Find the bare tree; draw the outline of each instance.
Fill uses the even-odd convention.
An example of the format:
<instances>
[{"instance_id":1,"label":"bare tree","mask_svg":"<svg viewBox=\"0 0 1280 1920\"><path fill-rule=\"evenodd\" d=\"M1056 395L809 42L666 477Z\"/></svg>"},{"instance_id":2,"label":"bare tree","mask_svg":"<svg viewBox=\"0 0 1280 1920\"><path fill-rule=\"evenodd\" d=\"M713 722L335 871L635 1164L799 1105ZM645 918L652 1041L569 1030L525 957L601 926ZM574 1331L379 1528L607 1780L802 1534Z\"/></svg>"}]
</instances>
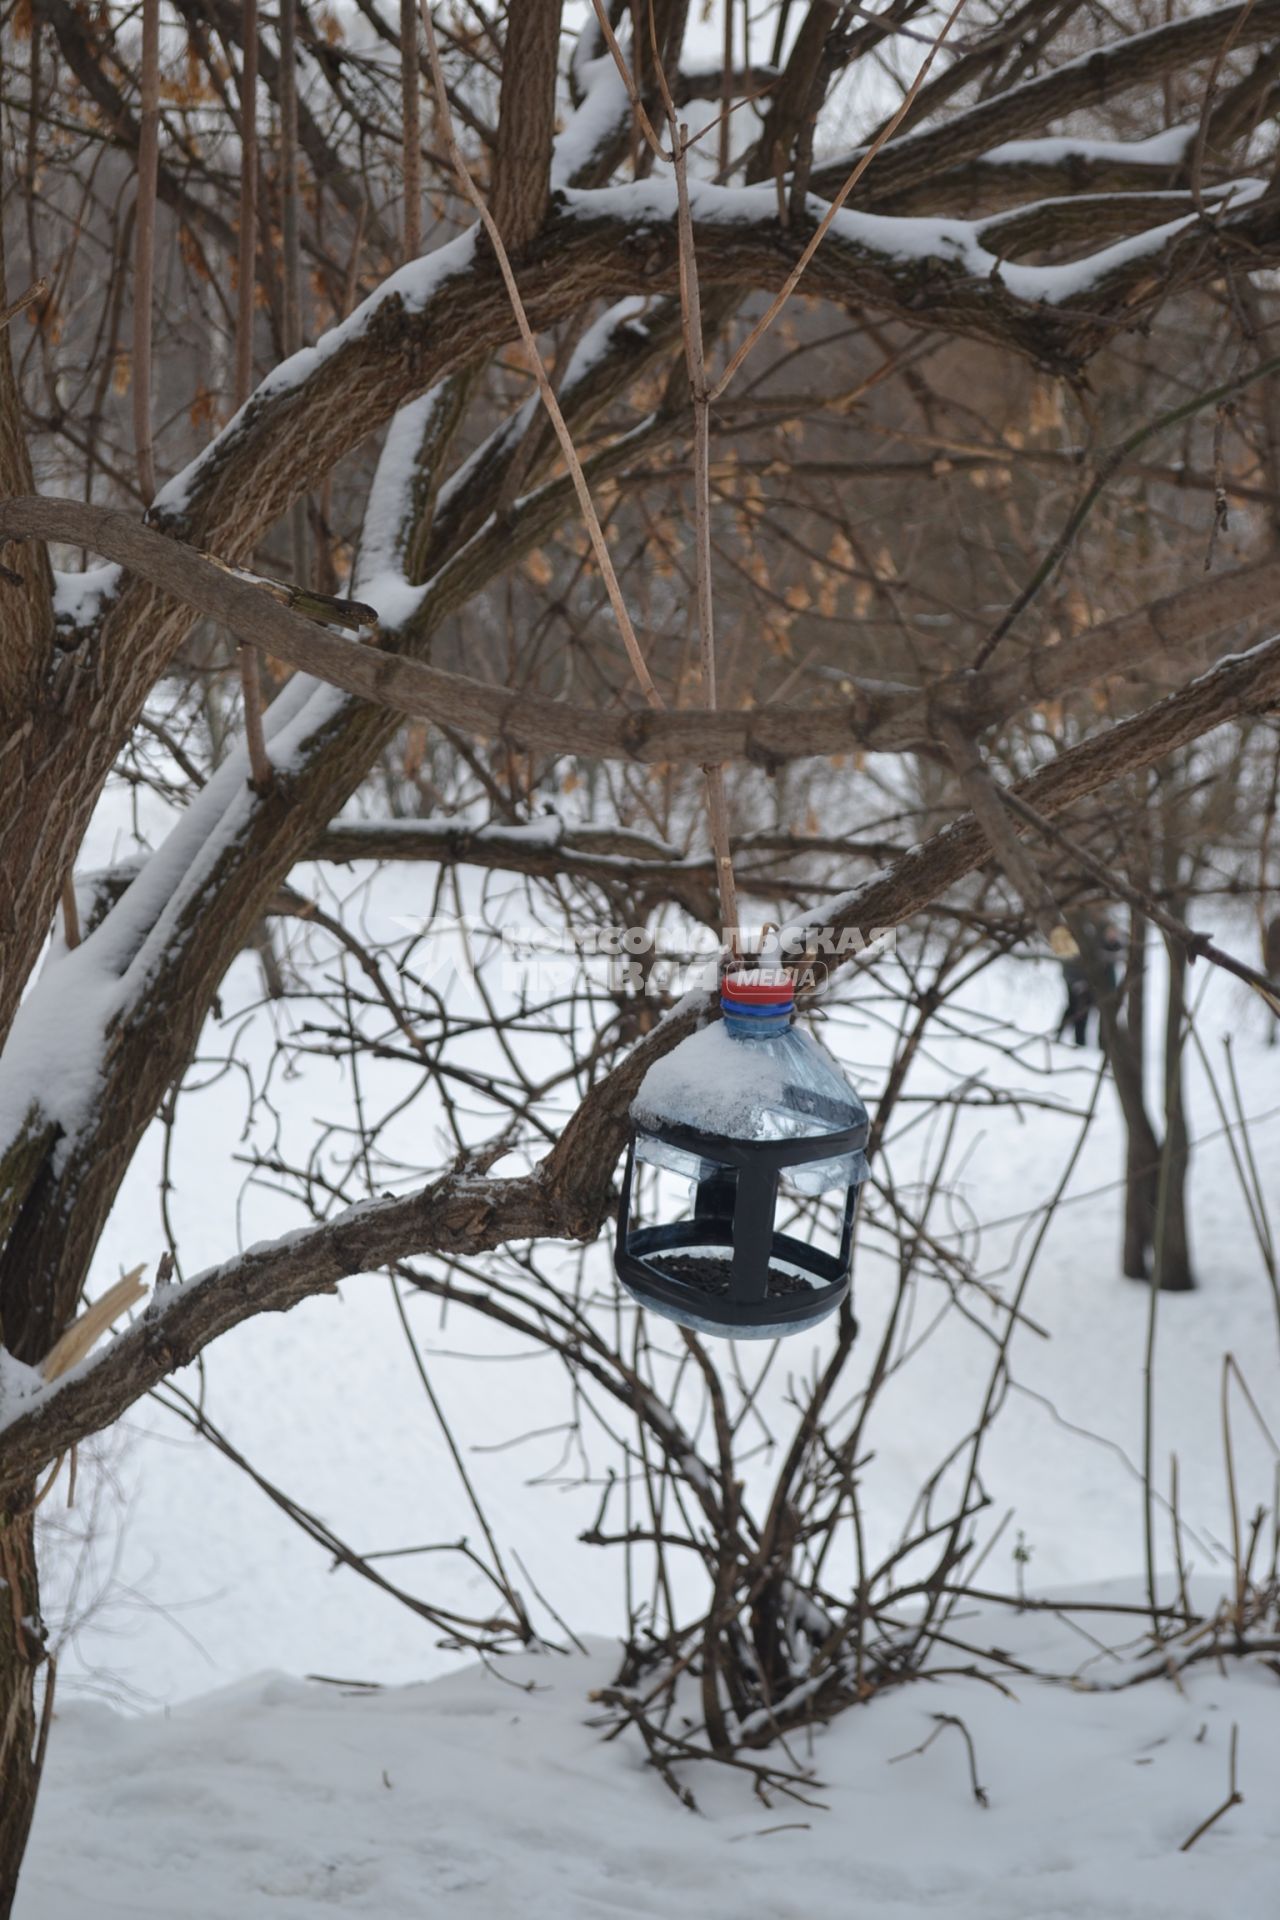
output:
<instances>
[{"instance_id":1,"label":"bare tree","mask_svg":"<svg viewBox=\"0 0 1280 1920\"><path fill-rule=\"evenodd\" d=\"M823 755L891 753L945 776L930 831L872 856L791 816L753 856L764 884L809 903L809 858L828 853L852 883L825 911L833 929L895 926L970 887L966 911L983 913L992 871L1033 889L1002 791L1052 822L1224 726L1267 719L1280 701L1280 640L1249 644L1280 583L1270 518L1208 582L1179 540L1134 590L1113 577L1069 625L1063 614L1098 499L1135 481L1205 502L1275 498L1264 412L1245 399L1280 243L1270 132L1280 0L1099 20L1078 5L976 3L908 100L945 18L919 1L777 10L777 43L705 67L683 57L689 8L599 9L566 47L557 0L427 17L441 85L425 130L426 251L406 264L403 87L419 53L411 9L362 6L361 40L343 47L292 4L258 40L259 110L281 127L264 191L239 190L244 11L220 0L159 15L161 85L131 16L35 0L4 20L7 289L0 283L0 533L6 540L0 661L0 1580L0 1911L11 1907L50 1721L34 1527L40 1473L235 1325L377 1268L598 1233L640 1075L706 1011L690 1005L637 1040L621 1023L575 1083L576 1110L549 1138L524 1094L509 1118L537 1165L491 1177L498 1147L154 1294L147 1311L55 1388L42 1370L77 1318L95 1246L140 1139L181 1080L228 967L269 916L308 913L290 870L352 848L336 818L352 795L423 773L423 729L465 769L494 815L485 862L608 887L634 911L680 897L720 920L715 870L621 817L717 765L745 784ZM870 1643L869 1590L797 1609L793 1570L817 1527L856 1508L857 1422L832 1458L813 1439L853 1337L844 1323L763 1520L738 1511L734 1439L721 1419L713 1478L701 1486L713 1598L706 1620L663 1638L664 1688L699 1644L707 1743L726 1746L726 1701L753 1738L849 1697L901 1656ZM882 426L866 396L894 389L891 441L919 464L892 484L938 486L935 529L956 524L971 472L1016 470L1015 496L1049 470L1085 486L1056 524L957 542L954 566L893 553L865 504L892 460L809 479L838 504L821 553L783 504L756 512L773 461L804 472L787 430ZM1091 388L1132 396L1119 371L1145 335L1210 313L1230 340L1169 380L1187 420L1210 417L1225 386L1241 409L1206 473L1150 445L1143 408L1079 447L995 446L945 386L958 361L1056 377L1087 420ZM155 736L159 692L197 688L199 762L171 738L164 765L186 805L152 858L89 889L78 946L45 947L103 783ZM721 604L716 707L691 706L693 545L677 535L698 411L713 436L696 458ZM565 762L590 769L619 823L534 848L513 828ZM571 1315L554 1336L669 1459L686 1445L642 1380ZM238 677L214 629L293 671L262 718L269 782L225 719ZM876 68L895 127L823 153L824 103L856 62ZM121 352L130 265L154 258L150 406L121 409L148 369ZM963 1507L943 1528L928 1617L937 1627L980 1483L978 1428ZM796 284L839 332L824 346L792 300L762 337L758 297ZM254 316L267 375L233 418L225 417ZM605 556L581 535L585 500L608 546L634 648L600 588ZM683 182L645 132L694 128ZM473 1283L476 1308L529 1326L527 1306ZM1063 716L1053 755L1021 751L1048 707ZM234 260L258 272L257 306L225 300ZM776 645L746 647L730 628L765 613ZM696 1343L689 1357L722 1414L722 1381ZM626 1686L617 1707L652 1739L648 1706ZM437 824L414 851L433 865L453 857ZM701 349L689 330L691 260L701 295ZM812 650L795 651L809 615L832 623ZM633 700L638 650L658 699ZM546 362L532 391L521 325ZM808 1706L789 1693L820 1655ZM856 205L825 216L857 173ZM961 756L970 812L949 784ZM487 198L473 225L465 177ZM930 1511L904 1537L935 1538Z\"/></svg>"}]
</instances>

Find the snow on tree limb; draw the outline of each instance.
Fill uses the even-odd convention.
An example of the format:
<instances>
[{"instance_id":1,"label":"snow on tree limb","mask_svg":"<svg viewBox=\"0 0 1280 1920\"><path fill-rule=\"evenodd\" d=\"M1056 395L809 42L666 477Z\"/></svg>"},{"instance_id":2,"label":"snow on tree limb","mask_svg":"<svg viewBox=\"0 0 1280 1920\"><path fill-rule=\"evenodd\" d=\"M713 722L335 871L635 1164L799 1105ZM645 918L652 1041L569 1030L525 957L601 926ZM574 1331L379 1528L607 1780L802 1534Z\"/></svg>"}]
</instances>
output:
<instances>
[{"instance_id":1,"label":"snow on tree limb","mask_svg":"<svg viewBox=\"0 0 1280 1920\"><path fill-rule=\"evenodd\" d=\"M887 147L868 176L868 204L885 204L936 176L1030 135L1042 135L1051 121L1101 104L1121 93L1214 55L1227 40L1238 46L1268 41L1280 28L1280 0L1237 0L1232 4L1192 14L1094 48L1042 74L948 117L941 124L905 133ZM815 169L811 186L819 193L840 184L857 155L847 152Z\"/></svg>"},{"instance_id":2,"label":"snow on tree limb","mask_svg":"<svg viewBox=\"0 0 1280 1920\"><path fill-rule=\"evenodd\" d=\"M115 1421L135 1400L233 1326L262 1312L282 1311L317 1293L333 1291L341 1277L374 1270L414 1253L448 1250L471 1252L503 1242L556 1231L554 1199L536 1175L494 1182L460 1174L446 1177L409 1198L361 1203L323 1224L259 1246L184 1283L157 1288L146 1308L123 1333L56 1382L42 1383L35 1375L19 1378L11 1360L0 1374L0 1388L10 1388L0 1405L0 1504L44 1465L83 1438Z\"/></svg>"},{"instance_id":3,"label":"snow on tree limb","mask_svg":"<svg viewBox=\"0 0 1280 1920\"><path fill-rule=\"evenodd\" d=\"M158 494L151 518L167 532L216 539L229 556L396 409L475 354L509 340L514 328L497 271L476 255L475 228L391 275L350 317L271 373L223 432ZM1150 281L1150 299L1172 272L1193 271L1189 231L1194 215L1167 221L1082 260L1047 266L1010 266L983 244L984 221L895 217L844 209L807 273L810 293L880 306L899 319L997 340L1044 362L1070 364L1094 351L1118 316L1135 317L1135 289ZM627 186L560 195L520 271L522 293L535 326L548 327L592 298L624 299L641 279L653 292L674 292L678 276L674 185L642 180ZM805 221L781 226L773 188L723 188L700 182L693 193L695 238L705 285L775 289L785 281L824 208L812 200ZM1280 205L1257 181L1242 182L1216 227L1219 247L1237 246L1252 268L1267 264L1260 251L1280 244ZM1197 277L1222 270L1217 255L1201 260Z\"/></svg>"},{"instance_id":4,"label":"snow on tree limb","mask_svg":"<svg viewBox=\"0 0 1280 1920\"><path fill-rule=\"evenodd\" d=\"M273 371L221 434L159 492L150 518L166 532L210 540L232 561L307 486L410 396L465 362L469 354L507 338L512 328L499 278L474 259L474 229L396 272L345 321ZM1280 242L1280 197L1256 181L1237 181L1215 223L1215 249L1204 248L1194 210L1139 231L1082 259L1046 266L1011 265L983 243L1010 216L974 221L897 218L844 209L807 272L810 292L881 305L902 320L1000 340L1041 361L1070 364L1093 351L1121 316L1127 322L1173 278L1219 273L1223 251L1235 244L1247 271L1262 267ZM642 254L645 281L656 290L672 291L677 281L674 185L644 181L628 187L562 196L535 251L536 289L523 288L536 324L548 324L594 294L617 292L624 305ZM780 228L772 189L722 189L703 183L694 194L695 243L708 285L781 286L802 249L806 229ZM111 600L102 580L91 615L110 618ZM1056 202L1034 210L1050 230ZM351 405L352 383L366 405Z\"/></svg>"}]
</instances>

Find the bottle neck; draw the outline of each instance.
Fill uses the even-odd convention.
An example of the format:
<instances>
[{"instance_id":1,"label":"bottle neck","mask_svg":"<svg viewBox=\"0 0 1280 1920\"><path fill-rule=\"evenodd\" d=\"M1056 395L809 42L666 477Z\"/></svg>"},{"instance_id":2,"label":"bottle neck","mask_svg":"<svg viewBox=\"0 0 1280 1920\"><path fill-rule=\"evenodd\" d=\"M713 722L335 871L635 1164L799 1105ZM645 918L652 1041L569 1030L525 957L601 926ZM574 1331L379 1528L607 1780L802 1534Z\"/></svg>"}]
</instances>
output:
<instances>
[{"instance_id":1,"label":"bottle neck","mask_svg":"<svg viewBox=\"0 0 1280 1920\"><path fill-rule=\"evenodd\" d=\"M736 1007L722 1000L723 1023L730 1036L737 1040L754 1041L776 1037L786 1032L791 1025L794 1007L760 1009Z\"/></svg>"}]
</instances>

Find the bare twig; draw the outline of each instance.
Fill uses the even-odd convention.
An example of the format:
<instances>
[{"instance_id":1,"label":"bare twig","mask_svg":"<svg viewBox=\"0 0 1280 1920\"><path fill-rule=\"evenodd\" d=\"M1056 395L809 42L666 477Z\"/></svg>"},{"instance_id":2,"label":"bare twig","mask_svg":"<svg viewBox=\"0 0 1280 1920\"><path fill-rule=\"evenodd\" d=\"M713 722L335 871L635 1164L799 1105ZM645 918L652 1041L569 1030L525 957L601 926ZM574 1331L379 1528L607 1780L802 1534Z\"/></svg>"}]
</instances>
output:
<instances>
[{"instance_id":1,"label":"bare twig","mask_svg":"<svg viewBox=\"0 0 1280 1920\"><path fill-rule=\"evenodd\" d=\"M258 152L257 127L258 31L258 0L245 0L240 96L241 171L239 216L235 378L233 405L237 411L245 405L253 386L254 338L257 280L257 248L256 244ZM272 769L265 742L260 658L256 649L240 643L237 652L251 787L261 798L266 796L272 785Z\"/></svg>"},{"instance_id":2,"label":"bare twig","mask_svg":"<svg viewBox=\"0 0 1280 1920\"><path fill-rule=\"evenodd\" d=\"M49 291L49 283L46 277L41 277L10 303L0 306L0 330L4 329L19 315L29 307L43 299Z\"/></svg>"},{"instance_id":3,"label":"bare twig","mask_svg":"<svg viewBox=\"0 0 1280 1920\"><path fill-rule=\"evenodd\" d=\"M498 1544L457 1442L432 1383L418 1343L414 1336L396 1275L392 1273L389 1277L393 1301L417 1374L442 1434L469 1503L483 1534L491 1556L493 1570L504 1597L527 1638L532 1638L532 1631L522 1599L506 1571Z\"/></svg>"},{"instance_id":4,"label":"bare twig","mask_svg":"<svg viewBox=\"0 0 1280 1920\"><path fill-rule=\"evenodd\" d=\"M710 519L709 448L710 402L706 374L699 281L688 187L688 127L677 123L675 108L656 45L653 50L669 122L677 183L683 335L694 420L694 487L697 606L705 703L711 710L717 706L717 689ZM730 942L735 956L740 946L738 900L732 859L728 809L723 764L709 763L703 766L721 915L722 937Z\"/></svg>"},{"instance_id":5,"label":"bare twig","mask_svg":"<svg viewBox=\"0 0 1280 1920\"><path fill-rule=\"evenodd\" d=\"M1211 405L1217 405L1256 382L1280 371L1280 356L1274 356L1171 408L1126 436L1100 459L1093 479L1081 496L1058 535L1025 586L980 647L972 663L976 670L983 666L1058 569L1107 486L1134 453L1152 439Z\"/></svg>"},{"instance_id":6,"label":"bare twig","mask_svg":"<svg viewBox=\"0 0 1280 1920\"><path fill-rule=\"evenodd\" d=\"M1064 849L1081 868L1116 897L1143 914L1185 947L1191 960L1202 957L1250 985L1274 1011L1280 1012L1280 982L1219 949L1207 936L1196 931L1166 909L1148 893L1134 886L1121 875L1091 854L1057 824L1042 817L1026 801L1006 788L1000 790L1000 797L1009 810Z\"/></svg>"},{"instance_id":7,"label":"bare twig","mask_svg":"<svg viewBox=\"0 0 1280 1920\"><path fill-rule=\"evenodd\" d=\"M243 46L239 92L240 134L240 171L235 379L232 405L237 410L243 406L253 388L254 329L257 283L257 248L256 244L258 153L257 126L258 36L258 0L243 0Z\"/></svg>"},{"instance_id":8,"label":"bare twig","mask_svg":"<svg viewBox=\"0 0 1280 1920\"><path fill-rule=\"evenodd\" d=\"M625 87L640 132L656 157L668 158L646 110L635 81L612 27L603 0L592 0L594 12L609 51Z\"/></svg>"},{"instance_id":9,"label":"bare twig","mask_svg":"<svg viewBox=\"0 0 1280 1920\"><path fill-rule=\"evenodd\" d=\"M1245 1601L1247 1581L1242 1552L1240 1513L1230 1416L1230 1384L1233 1361L1229 1353L1223 1353L1220 1391L1220 1411L1228 1501L1231 1529L1232 1564L1235 1592L1232 1614L1237 1636L1243 1633L1245 1622Z\"/></svg>"},{"instance_id":10,"label":"bare twig","mask_svg":"<svg viewBox=\"0 0 1280 1920\"><path fill-rule=\"evenodd\" d=\"M1230 1742L1228 1795L1222 1804L1194 1829L1178 1850L1185 1853L1220 1819L1234 1807L1243 1803L1244 1796L1237 1788L1238 1723L1233 1723Z\"/></svg>"},{"instance_id":11,"label":"bare twig","mask_svg":"<svg viewBox=\"0 0 1280 1920\"><path fill-rule=\"evenodd\" d=\"M956 1728L964 1739L968 1760L972 1792L979 1805L985 1809L990 1805L988 1794L978 1779L975 1747L966 1723L959 1716L947 1713L937 1713L930 1716L936 1724L933 1732L917 1747L891 1757L888 1764L896 1764L905 1759L922 1755L948 1726Z\"/></svg>"},{"instance_id":12,"label":"bare twig","mask_svg":"<svg viewBox=\"0 0 1280 1920\"><path fill-rule=\"evenodd\" d=\"M281 259L282 302L281 331L285 358L295 354L301 343L301 267L298 222L298 168L297 15L296 0L279 0L279 96Z\"/></svg>"},{"instance_id":13,"label":"bare twig","mask_svg":"<svg viewBox=\"0 0 1280 1920\"><path fill-rule=\"evenodd\" d=\"M837 215L876 155L891 137L910 109L937 55L967 1L957 0L897 110L858 161L833 199L783 286L733 355L709 396L713 402L721 397L736 374L787 303Z\"/></svg>"},{"instance_id":14,"label":"bare twig","mask_svg":"<svg viewBox=\"0 0 1280 1920\"><path fill-rule=\"evenodd\" d=\"M976 742L952 721L939 721L938 732L965 796L999 863L1034 924L1055 952L1063 957L1074 950L1074 943L1062 920L1062 916L1042 875L1015 831L1002 803L1003 790L996 785Z\"/></svg>"},{"instance_id":15,"label":"bare twig","mask_svg":"<svg viewBox=\"0 0 1280 1920\"><path fill-rule=\"evenodd\" d=\"M57 1657L52 1651L45 1655L44 1668L44 1690L33 1765L35 1775L38 1780L42 1777L54 1712L57 1671Z\"/></svg>"},{"instance_id":16,"label":"bare twig","mask_svg":"<svg viewBox=\"0 0 1280 1920\"><path fill-rule=\"evenodd\" d=\"M421 12L441 134L462 190L475 208L496 256L527 359L570 472L594 552L631 666L647 703L656 710L664 705L650 674L631 621L577 452L541 357L502 238L464 160L457 142L429 2L421 0Z\"/></svg>"},{"instance_id":17,"label":"bare twig","mask_svg":"<svg viewBox=\"0 0 1280 1920\"><path fill-rule=\"evenodd\" d=\"M156 491L151 412L152 334L159 140L159 0L142 0L141 105L139 128L133 317L132 407L138 482L144 504L150 505Z\"/></svg>"},{"instance_id":18,"label":"bare twig","mask_svg":"<svg viewBox=\"0 0 1280 1920\"><path fill-rule=\"evenodd\" d=\"M418 44L418 10L416 0L400 0L400 35L402 138L403 253L406 261L416 258L422 251L420 68Z\"/></svg>"}]
</instances>

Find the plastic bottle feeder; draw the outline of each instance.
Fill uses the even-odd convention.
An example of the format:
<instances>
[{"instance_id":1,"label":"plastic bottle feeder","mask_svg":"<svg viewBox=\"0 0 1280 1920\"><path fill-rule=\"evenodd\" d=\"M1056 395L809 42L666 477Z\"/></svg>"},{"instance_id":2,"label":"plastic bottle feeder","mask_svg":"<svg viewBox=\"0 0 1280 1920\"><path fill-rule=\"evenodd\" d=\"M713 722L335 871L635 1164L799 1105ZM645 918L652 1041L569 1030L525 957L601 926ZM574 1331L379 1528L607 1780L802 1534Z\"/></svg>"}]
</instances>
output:
<instances>
[{"instance_id":1,"label":"plastic bottle feeder","mask_svg":"<svg viewBox=\"0 0 1280 1920\"><path fill-rule=\"evenodd\" d=\"M631 1106L632 1133L621 1191L614 1265L622 1285L639 1304L696 1331L735 1338L768 1338L808 1330L834 1311L849 1293L853 1228L859 1188L866 1177L867 1111L836 1063L818 1041L794 1026L794 985L786 974L761 972L730 975L721 989L722 1020L696 1031L650 1068ZM823 1196L833 1201L841 1225L825 1247L778 1229L779 1206ZM637 1165L653 1168L654 1211L671 1216L651 1225L636 1217ZM691 1205L679 1206L680 1180L687 1181Z\"/></svg>"}]
</instances>

